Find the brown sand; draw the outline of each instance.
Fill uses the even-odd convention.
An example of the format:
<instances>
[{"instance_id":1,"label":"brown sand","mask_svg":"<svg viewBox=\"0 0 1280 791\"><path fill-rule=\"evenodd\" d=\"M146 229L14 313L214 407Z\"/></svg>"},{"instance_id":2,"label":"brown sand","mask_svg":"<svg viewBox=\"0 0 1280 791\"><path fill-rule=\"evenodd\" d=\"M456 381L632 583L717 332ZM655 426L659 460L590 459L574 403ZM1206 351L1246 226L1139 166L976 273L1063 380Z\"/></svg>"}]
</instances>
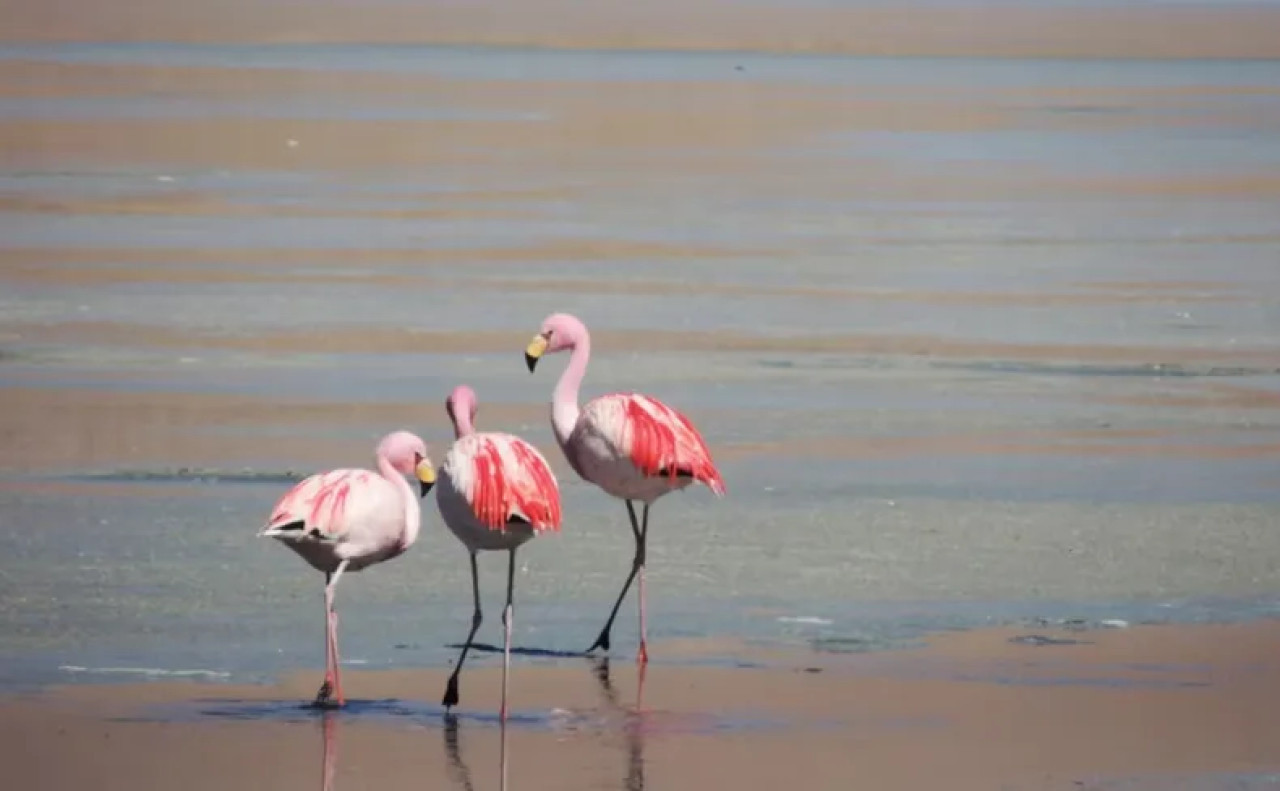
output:
<instances>
[{"instance_id":1,"label":"brown sand","mask_svg":"<svg viewBox=\"0 0 1280 791\"><path fill-rule=\"evenodd\" d=\"M1097 399L1108 403L1143 406L1220 409L1269 410L1280 409L1280 392L1258 388L1236 385L1219 385L1199 385L1193 392L1176 394L1168 393L1157 393L1137 395L1109 395Z\"/></svg>"},{"instance_id":2,"label":"brown sand","mask_svg":"<svg viewBox=\"0 0 1280 791\"><path fill-rule=\"evenodd\" d=\"M42 471L71 469L168 467L235 469L242 465L287 465L299 473L370 457L372 441L395 425L415 430L442 453L451 432L443 411L424 399L422 403L336 403L188 393L123 393L82 389L25 388L15 384L0 390L0 470ZM933 432L925 435L792 437L781 441L721 442L715 454L720 461L745 458L866 459L965 457L993 455L1128 457L1211 459L1270 459L1280 455L1280 443L1242 434L1239 441L1227 441L1217 429L1180 426L1172 429L1132 429ZM545 424L545 405L484 403L485 423L508 428ZM1236 405L1241 398L1262 409L1280 406L1274 394L1242 392L1228 388L1220 401L1168 397L1168 406ZM367 435L340 439L314 434L336 424ZM769 413L722 409L722 416L766 421ZM257 427L286 428L265 445L251 429ZM559 454L550 454L549 461L560 476L573 477Z\"/></svg>"},{"instance_id":3,"label":"brown sand","mask_svg":"<svg viewBox=\"0 0 1280 791\"><path fill-rule=\"evenodd\" d=\"M592 337L615 353L647 351L794 353L833 353L863 355L894 355L948 359L1011 360L1097 364L1178 365L1207 363L1251 365L1269 370L1280 369L1280 347L1226 348L982 341L930 336L879 334L845 334L770 336L730 331L682 331L597 331ZM43 344L199 350L211 349L285 353L431 353L504 352L519 348L528 338L503 331L452 332L403 328L322 328L306 331L275 331L255 334L203 332L120 322L83 322L56 323L0 322L0 339L19 339L26 345Z\"/></svg>"},{"instance_id":4,"label":"brown sand","mask_svg":"<svg viewBox=\"0 0 1280 791\"><path fill-rule=\"evenodd\" d=\"M790 52L955 56L960 55L1076 57L1274 57L1280 53L1280 12L1251 4L1217 5L1026 8L1011 4L941 6L883 5L844 9L704 0L639 7L617 0L593 3L547 0L526 3L515 0L470 4L444 1L352 3L332 0L303 4L279 0L212 0L194 5L155 0L132 0L106 5L75 0L52 0L42 3L5 0L0 8L9 40L152 40L270 42L410 42L604 48L747 50Z\"/></svg>"},{"instance_id":5,"label":"brown sand","mask_svg":"<svg viewBox=\"0 0 1280 791\"><path fill-rule=\"evenodd\" d=\"M516 156L548 168L597 162L602 149L616 153L616 165L643 172L643 160L629 167L627 156L715 139L715 151L684 164L697 173L741 170L741 159L762 148L798 143L816 134L840 129L958 131L994 128L1010 123L1009 114L987 107L945 109L894 100L833 100L835 92L755 84L725 92L724 86L674 83L632 84L622 93L604 83L509 87L504 109L531 107L547 114L546 120L524 122L476 120L377 120L222 117L191 119L12 120L0 124L0 163L9 168L112 162L248 169L298 168L313 171L501 164Z\"/></svg>"},{"instance_id":6,"label":"brown sand","mask_svg":"<svg viewBox=\"0 0 1280 791\"><path fill-rule=\"evenodd\" d=\"M1057 292L954 291L731 284L710 279L700 281L685 277L679 281L619 278L605 271L596 278L465 276L440 277L418 272L373 273L325 272L324 264L335 263L333 254L320 256L304 273L286 268L298 255L276 256L264 251L262 264L252 268L236 266L177 267L170 265L187 257L206 259L210 250L194 257L178 251L162 266L107 266L104 262L123 257L119 251L103 251L99 264L65 262L71 251L10 250L0 254L0 280L43 285L99 285L133 283L202 284L206 283L323 284L358 282L365 285L471 290L484 293L515 292L652 296L681 295L694 292L707 296L787 298L816 300L896 302L941 305L1040 306L1069 305L1108 305L1169 302L1168 291L1176 290L1179 303L1243 301L1248 296L1240 287L1223 284L1201 284L1196 288L1160 284L1099 287ZM610 252L658 261L687 249L686 259L714 257L726 251L653 244L576 244L564 242L504 250L458 250L457 264L487 253L499 260L535 261L562 251L567 257L601 251L596 261L607 260ZM252 206L225 206L215 199L169 203L164 200L81 202L27 201L15 198L7 203L25 205L24 211L56 213L186 213L250 214ZM380 216L497 216L501 213L464 209L417 210L368 212ZM436 251L416 262L429 267L447 251ZM244 261L245 250L230 252L229 261ZM357 210L345 210L342 216L368 216ZM342 261L369 261L353 253ZM305 212L281 212L295 217ZM99 257L83 250L83 257ZM1 211L7 201L0 197Z\"/></svg>"},{"instance_id":7,"label":"brown sand","mask_svg":"<svg viewBox=\"0 0 1280 791\"><path fill-rule=\"evenodd\" d=\"M398 425L420 432L440 449L450 434L446 417L434 400L417 404L347 404L287 401L206 394L124 393L83 390L29 389L7 386L0 393L0 469L32 470L159 465L190 467L223 467L256 459L261 463L345 466L356 460L372 459L372 445L380 435ZM368 438L336 439L299 432L272 436L271 443L264 443L252 432L234 432L241 427L322 427L335 424L357 431L365 427ZM533 409L518 410L498 404L485 404L485 411L499 421L516 418L531 419Z\"/></svg>"},{"instance_id":8,"label":"brown sand","mask_svg":"<svg viewBox=\"0 0 1280 791\"><path fill-rule=\"evenodd\" d=\"M984 163L949 163L948 167L909 171L874 157L834 159L820 152L835 145L831 133L854 131L965 132L1005 129L1107 130L1148 125L1156 112L1163 127L1263 127L1280 123L1280 113L1259 103L1245 118L1224 111L1183 113L1219 90L1195 85L1034 91L991 89L978 92L934 87L899 87L890 95L857 86L783 84L750 80L628 82L625 91L606 81L516 81L441 78L399 74L142 66L110 66L0 61L0 95L24 97L120 96L133 97L181 96L189 100L256 102L267 108L274 97L316 96L333 102L526 114L527 120L373 120L264 117L252 109L228 109L210 118L52 120L36 116L0 121L0 166L15 170L83 167L236 168L344 173L369 169L450 167L474 180L472 193L424 196L421 205L392 210L352 207L342 215L397 218L525 216L547 200L645 184L664 174L735 177L747 188L780 197L799 192L805 197L976 201L1025 196L1101 195L1268 198L1280 195L1280 172L1264 170L1105 176L1081 174L1069 168L993 168ZM179 191L91 200L36 194L0 195L6 209L41 213L186 214L329 216L328 209L290 207ZM590 187L560 187L528 193L491 188L493 172L516 172L536 178L588 173ZM779 147L813 150L818 156L778 159ZM1058 106L1083 106L1120 112L1046 113ZM1275 87L1241 85L1234 88L1267 96ZM1031 238L1023 244L1055 243Z\"/></svg>"},{"instance_id":9,"label":"brown sand","mask_svg":"<svg viewBox=\"0 0 1280 791\"><path fill-rule=\"evenodd\" d=\"M324 76L254 69L242 75L230 70L172 67L116 67L103 74L85 74L95 67L17 62L0 64L0 83L17 95L181 95L188 98L259 100L311 93L365 104L371 95L399 107L438 107L527 114L529 120L308 119L264 117L242 111L195 119L12 120L0 123L0 162L10 167L110 161L229 168L300 168L315 171L442 165L505 163L514 155L548 168L597 162L602 151L612 152L611 166L628 166L627 155L697 144L704 152L681 166L702 172L741 167L740 159L761 148L797 142L815 134L840 129L966 131L1008 126L1020 113L987 103L940 102L939 91L907 91L893 97L878 97L836 86L780 84L765 82L631 81L622 92L613 83L596 81L498 81L348 74L326 83ZM1059 123L1116 123L1116 119L1063 119ZM714 151L705 151L706 140L715 140Z\"/></svg>"},{"instance_id":10,"label":"brown sand","mask_svg":"<svg viewBox=\"0 0 1280 791\"><path fill-rule=\"evenodd\" d=\"M506 738L509 789L524 791L600 788L773 789L803 782L806 788L1076 789L1109 777L1197 775L1213 772L1258 772L1280 768L1280 622L1264 621L1234 626L1146 627L1088 633L999 629L937 637L926 649L847 656L773 653L766 669L722 669L651 664L640 693L633 664L619 660L605 688L586 660L548 669L516 658L512 685L515 712L546 718L554 708L577 720L576 728L514 725L504 731L463 718L451 736L434 705L446 671L346 672L344 683L352 700L400 699L420 713L375 718L346 711L321 723L273 721L269 714L238 721L192 713L235 706L251 711L280 710L272 701L304 701L313 690L315 674L293 676L274 688L173 683L58 688L0 703L0 756L13 787L28 789L272 788L377 789L465 787L463 771L476 788L497 788L500 739ZM491 666L468 670L462 688L467 712L495 710L500 672ZM1011 637L1029 634L1080 640L1083 644L1038 646L1009 643ZM715 731L714 725L757 722L759 727ZM326 742L331 784L324 786ZM165 723L176 709L189 714Z\"/></svg>"},{"instance_id":11,"label":"brown sand","mask_svg":"<svg viewBox=\"0 0 1280 791\"><path fill-rule=\"evenodd\" d=\"M29 278L34 282L58 282L58 268L70 268L75 277L92 277L99 265L117 264L121 267L107 267L107 273L145 265L169 266L175 263L246 266L259 269L264 266L348 267L355 261L371 264L411 264L415 267L475 262L508 262L553 261L560 263L612 261L629 259L670 260L693 258L725 258L756 253L782 256L782 251L689 244L598 239L579 239L570 237L529 245L505 247L473 247L453 249L425 248L400 249L390 248L286 248L270 249L205 247L193 248L86 248L82 247L8 248L0 251L0 277ZM38 273L42 269L51 272L44 281Z\"/></svg>"}]
</instances>

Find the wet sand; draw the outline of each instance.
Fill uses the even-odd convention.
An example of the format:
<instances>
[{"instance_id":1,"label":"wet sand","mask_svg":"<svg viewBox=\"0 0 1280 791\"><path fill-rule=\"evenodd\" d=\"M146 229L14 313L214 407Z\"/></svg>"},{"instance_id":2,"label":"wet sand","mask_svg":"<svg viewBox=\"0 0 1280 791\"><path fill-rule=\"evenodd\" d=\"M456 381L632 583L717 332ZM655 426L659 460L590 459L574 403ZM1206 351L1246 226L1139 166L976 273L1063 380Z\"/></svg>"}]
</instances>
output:
<instances>
[{"instance_id":1,"label":"wet sand","mask_svg":"<svg viewBox=\"0 0 1280 791\"><path fill-rule=\"evenodd\" d=\"M296 674L274 686L173 683L58 687L0 702L0 754L10 781L23 788L237 788L498 788L501 741L505 739L508 789L699 789L713 783L745 789L771 789L799 781L812 788L1100 789L1250 788L1280 768L1280 715L1273 704L1280 687L1280 623L1271 620L1228 626L1148 626L1103 630L1001 629L932 636L922 648L846 655L738 650L751 667L689 667L698 643L655 646L657 659L640 679L632 662L617 658L611 668L586 659L514 659L512 722L503 730L494 722L500 671L486 655L462 677L463 707L451 723L435 702L447 671L346 672L349 710L326 716L301 708L316 682L314 674Z\"/></svg>"}]
</instances>

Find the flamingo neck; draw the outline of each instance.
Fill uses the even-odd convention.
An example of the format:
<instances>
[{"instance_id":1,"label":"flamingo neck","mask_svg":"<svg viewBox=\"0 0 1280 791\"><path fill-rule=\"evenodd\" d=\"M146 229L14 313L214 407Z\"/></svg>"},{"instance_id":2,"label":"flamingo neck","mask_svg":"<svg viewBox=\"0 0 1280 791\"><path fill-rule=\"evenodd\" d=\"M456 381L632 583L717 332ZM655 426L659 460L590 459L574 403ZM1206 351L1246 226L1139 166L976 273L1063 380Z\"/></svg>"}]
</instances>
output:
<instances>
[{"instance_id":1,"label":"flamingo neck","mask_svg":"<svg viewBox=\"0 0 1280 791\"><path fill-rule=\"evenodd\" d=\"M464 412L462 413L455 413L453 416L453 423L456 440L474 433L474 428L469 415Z\"/></svg>"},{"instance_id":2,"label":"flamingo neck","mask_svg":"<svg viewBox=\"0 0 1280 791\"><path fill-rule=\"evenodd\" d=\"M380 455L377 460L378 472L394 486L400 495L404 508L404 531L400 537L399 548L400 552L407 550L416 540L420 531L421 519L421 511L413 491L404 475L394 468L387 457Z\"/></svg>"},{"instance_id":3,"label":"flamingo neck","mask_svg":"<svg viewBox=\"0 0 1280 791\"><path fill-rule=\"evenodd\" d=\"M562 446L567 443L579 418L579 389L587 368L590 352L590 339L585 329L574 345L569 362L562 374L553 392L552 405L552 424L557 440Z\"/></svg>"}]
</instances>

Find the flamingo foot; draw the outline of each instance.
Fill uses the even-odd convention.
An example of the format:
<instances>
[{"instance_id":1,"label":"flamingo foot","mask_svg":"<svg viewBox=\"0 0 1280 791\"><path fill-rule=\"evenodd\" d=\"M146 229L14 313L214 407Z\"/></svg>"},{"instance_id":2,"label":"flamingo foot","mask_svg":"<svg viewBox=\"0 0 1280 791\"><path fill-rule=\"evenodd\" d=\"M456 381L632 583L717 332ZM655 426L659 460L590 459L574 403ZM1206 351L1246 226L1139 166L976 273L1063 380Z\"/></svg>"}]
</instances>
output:
<instances>
[{"instance_id":1,"label":"flamingo foot","mask_svg":"<svg viewBox=\"0 0 1280 791\"><path fill-rule=\"evenodd\" d=\"M458 680L457 675L451 675L448 681L446 690L441 702L447 709L455 706L459 703Z\"/></svg>"},{"instance_id":2,"label":"flamingo foot","mask_svg":"<svg viewBox=\"0 0 1280 791\"><path fill-rule=\"evenodd\" d=\"M332 679L326 678L319 689L312 705L316 708L323 708L328 709L341 707L345 703L339 690L337 701L333 699L334 690L335 688Z\"/></svg>"},{"instance_id":3,"label":"flamingo foot","mask_svg":"<svg viewBox=\"0 0 1280 791\"><path fill-rule=\"evenodd\" d=\"M604 629L599 635L595 641L584 653L590 654L598 648L606 652L610 651L610 638L609 629Z\"/></svg>"}]
</instances>

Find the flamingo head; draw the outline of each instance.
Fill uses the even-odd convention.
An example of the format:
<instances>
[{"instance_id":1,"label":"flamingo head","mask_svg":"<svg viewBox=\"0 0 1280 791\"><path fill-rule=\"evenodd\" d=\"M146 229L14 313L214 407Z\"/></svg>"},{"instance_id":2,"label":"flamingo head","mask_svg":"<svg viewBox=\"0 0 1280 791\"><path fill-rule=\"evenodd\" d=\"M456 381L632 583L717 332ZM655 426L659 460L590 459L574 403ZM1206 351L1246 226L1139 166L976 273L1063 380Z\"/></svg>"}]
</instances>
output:
<instances>
[{"instance_id":1,"label":"flamingo head","mask_svg":"<svg viewBox=\"0 0 1280 791\"><path fill-rule=\"evenodd\" d=\"M580 320L569 314L556 312L545 319L538 334L528 344L525 355L527 367L533 372L539 359L546 353L554 353L575 348L587 335L586 327Z\"/></svg>"},{"instance_id":2,"label":"flamingo head","mask_svg":"<svg viewBox=\"0 0 1280 791\"><path fill-rule=\"evenodd\" d=\"M407 431L397 431L386 435L378 445L377 456L386 459L396 471L406 476L413 476L419 483L420 496L425 497L436 481L436 475L428 454L427 446L421 438Z\"/></svg>"},{"instance_id":3,"label":"flamingo head","mask_svg":"<svg viewBox=\"0 0 1280 791\"><path fill-rule=\"evenodd\" d=\"M445 401L446 411L454 426L456 436L460 437L472 433L475 420L478 410L477 398L473 389L464 384L456 386Z\"/></svg>"}]
</instances>

